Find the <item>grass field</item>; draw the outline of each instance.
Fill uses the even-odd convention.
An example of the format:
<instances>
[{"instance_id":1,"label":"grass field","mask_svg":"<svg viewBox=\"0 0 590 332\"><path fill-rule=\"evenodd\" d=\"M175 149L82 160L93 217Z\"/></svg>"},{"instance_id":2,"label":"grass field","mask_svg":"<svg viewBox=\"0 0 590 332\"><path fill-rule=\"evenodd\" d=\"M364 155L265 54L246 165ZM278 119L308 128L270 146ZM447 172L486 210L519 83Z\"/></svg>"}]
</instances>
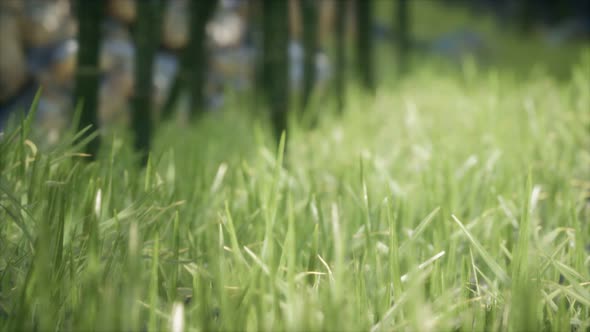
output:
<instances>
[{"instance_id":1,"label":"grass field","mask_svg":"<svg viewBox=\"0 0 590 332\"><path fill-rule=\"evenodd\" d=\"M44 151L30 134L30 119L0 138L0 330L175 330L182 324L186 331L237 330L352 330L359 331L524 330L587 330L590 326L589 224L586 199L590 176L590 53L586 54L573 69L570 80L556 81L538 71L525 76L498 71L481 71L469 66L456 75L440 75L435 68L422 67L401 83L383 85L373 99L351 89L346 113L339 117L324 109L318 128L310 131L294 125L288 133L286 154L272 143L268 128L234 102L225 112L212 114L195 126L182 127L169 123L159 130L149 167L138 169L125 134L111 135L97 161L88 163L71 145L71 134L59 145Z\"/></svg>"}]
</instances>

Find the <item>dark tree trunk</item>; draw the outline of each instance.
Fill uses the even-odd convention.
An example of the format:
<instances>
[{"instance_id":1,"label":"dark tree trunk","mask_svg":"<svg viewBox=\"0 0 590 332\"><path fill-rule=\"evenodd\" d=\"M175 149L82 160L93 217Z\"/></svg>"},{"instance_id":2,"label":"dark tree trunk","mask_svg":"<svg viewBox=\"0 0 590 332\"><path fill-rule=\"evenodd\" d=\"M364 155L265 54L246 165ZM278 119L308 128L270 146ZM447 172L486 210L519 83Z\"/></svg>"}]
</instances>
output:
<instances>
[{"instance_id":1,"label":"dark tree trunk","mask_svg":"<svg viewBox=\"0 0 590 332\"><path fill-rule=\"evenodd\" d=\"M194 119L198 114L202 114L206 108L206 97L204 91L206 80L208 55L206 41L206 25L214 12L217 5L217 0L189 0L189 8L190 13L189 26L190 32L189 43L185 49L179 55L181 64L163 108L163 119L169 119L173 114L180 96L185 89L189 89L189 118Z\"/></svg>"},{"instance_id":2,"label":"dark tree trunk","mask_svg":"<svg viewBox=\"0 0 590 332\"><path fill-rule=\"evenodd\" d=\"M155 55L159 44L160 28L160 12L161 8L159 0L143 0L137 2L137 17L134 34L136 50L135 59L135 91L133 101L133 107L131 120L135 139L134 144L136 149L140 152L142 165L146 164L149 151L153 124L152 117L153 72Z\"/></svg>"},{"instance_id":3,"label":"dark tree trunk","mask_svg":"<svg viewBox=\"0 0 590 332\"><path fill-rule=\"evenodd\" d=\"M399 74L401 75L408 71L409 61L409 56L411 44L410 33L410 25L409 0L397 0L396 18L397 32L397 46L398 64Z\"/></svg>"},{"instance_id":4,"label":"dark tree trunk","mask_svg":"<svg viewBox=\"0 0 590 332\"><path fill-rule=\"evenodd\" d=\"M535 0L517 0L518 8L518 14L520 21L520 28L522 32L527 33L531 30L534 23L535 15Z\"/></svg>"},{"instance_id":5,"label":"dark tree trunk","mask_svg":"<svg viewBox=\"0 0 590 332\"><path fill-rule=\"evenodd\" d=\"M279 140L282 133L287 127L288 96L289 92L288 79L288 42L289 38L288 19L288 4L286 0L263 0L263 76L265 93L270 107L270 116L272 123L275 137Z\"/></svg>"},{"instance_id":6,"label":"dark tree trunk","mask_svg":"<svg viewBox=\"0 0 590 332\"><path fill-rule=\"evenodd\" d=\"M262 12L263 8L262 0L249 0L248 5L249 37L249 42L258 50L263 49L263 22L264 16ZM264 57L260 56L255 59L254 78L254 83L259 91L263 91L265 86L263 69L264 61Z\"/></svg>"},{"instance_id":7,"label":"dark tree trunk","mask_svg":"<svg viewBox=\"0 0 590 332\"><path fill-rule=\"evenodd\" d=\"M83 107L78 125L80 130L91 125L93 130L98 130L98 119L97 112L98 104L99 64L99 57L101 33L100 29L103 12L103 1L90 1L78 0L76 8L79 24L79 44L77 60L78 63L76 75L76 83L74 95L76 102L83 102ZM87 144L85 149L86 153L91 154L94 160L99 147L99 135ZM88 136L92 132L88 132L81 140Z\"/></svg>"},{"instance_id":8,"label":"dark tree trunk","mask_svg":"<svg viewBox=\"0 0 590 332\"><path fill-rule=\"evenodd\" d=\"M373 0L355 0L356 5L357 31L357 55L358 67L361 81L364 87L371 92L375 92L375 83L373 63L373 41L371 32L372 24Z\"/></svg>"},{"instance_id":9,"label":"dark tree trunk","mask_svg":"<svg viewBox=\"0 0 590 332\"><path fill-rule=\"evenodd\" d=\"M189 114L192 120L198 114L202 114L206 108L206 99L204 91L208 66L207 63L208 58L206 40L206 24L214 12L217 4L217 0L191 0L189 5L190 15L190 32L189 43L183 61L185 70L188 76L187 80L190 97L190 107Z\"/></svg>"},{"instance_id":10,"label":"dark tree trunk","mask_svg":"<svg viewBox=\"0 0 590 332\"><path fill-rule=\"evenodd\" d=\"M345 79L346 81L345 73L346 67L345 63L346 59L346 29L347 7L348 1L344 0L335 0L335 46L335 89L337 108L338 112L342 112L344 108L346 95L345 90Z\"/></svg>"},{"instance_id":11,"label":"dark tree trunk","mask_svg":"<svg viewBox=\"0 0 590 332\"><path fill-rule=\"evenodd\" d=\"M303 28L303 44L304 52L303 75L302 102L302 109L306 109L313 90L316 78L315 61L315 54L318 47L318 4L317 0L300 0Z\"/></svg>"},{"instance_id":12,"label":"dark tree trunk","mask_svg":"<svg viewBox=\"0 0 590 332\"><path fill-rule=\"evenodd\" d=\"M249 45L255 48L256 50L264 52L264 36L263 32L264 28L263 0L249 0L248 2L248 41ZM251 106L251 111L258 116L260 115L265 116L264 110L268 104L266 100L267 95L266 91L266 83L264 79L264 55L260 56L257 56L254 60L253 80L255 88Z\"/></svg>"},{"instance_id":13,"label":"dark tree trunk","mask_svg":"<svg viewBox=\"0 0 590 332\"><path fill-rule=\"evenodd\" d=\"M508 9L508 1L506 0L497 0L491 4L496 20L497 24L499 24L502 28L507 22L509 14Z\"/></svg>"}]
</instances>

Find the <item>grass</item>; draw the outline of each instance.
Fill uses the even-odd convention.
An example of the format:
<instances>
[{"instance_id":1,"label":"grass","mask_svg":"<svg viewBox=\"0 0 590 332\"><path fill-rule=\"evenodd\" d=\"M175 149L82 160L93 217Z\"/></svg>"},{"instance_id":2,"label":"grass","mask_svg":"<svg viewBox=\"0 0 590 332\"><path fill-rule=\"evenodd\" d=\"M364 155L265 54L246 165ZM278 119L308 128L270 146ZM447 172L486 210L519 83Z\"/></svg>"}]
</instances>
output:
<instances>
[{"instance_id":1,"label":"grass","mask_svg":"<svg viewBox=\"0 0 590 332\"><path fill-rule=\"evenodd\" d=\"M269 129L234 102L225 112L212 114L195 126L164 125L158 133L148 167L138 168L125 132L113 131L95 163L86 161L70 132L58 146L42 150L30 130L32 116L1 136L0 147L0 330L164 330L182 325L186 331L235 330L351 330L378 331L403 330L587 330L590 326L589 255L585 248L590 242L586 200L589 180L590 57L587 53L564 83L539 72L524 76L467 66L457 75L439 75L438 71L425 65L402 82L383 85L373 99L351 89L346 113L338 117L325 107L318 128L310 131L294 125L288 132L286 146L273 146Z\"/></svg>"}]
</instances>

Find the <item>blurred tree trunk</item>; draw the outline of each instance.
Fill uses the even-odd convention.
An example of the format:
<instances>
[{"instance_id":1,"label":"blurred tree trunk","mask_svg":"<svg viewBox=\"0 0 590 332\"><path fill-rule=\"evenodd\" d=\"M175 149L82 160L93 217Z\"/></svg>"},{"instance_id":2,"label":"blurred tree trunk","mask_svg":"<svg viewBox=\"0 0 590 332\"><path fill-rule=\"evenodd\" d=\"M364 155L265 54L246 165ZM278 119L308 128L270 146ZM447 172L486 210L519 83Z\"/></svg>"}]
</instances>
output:
<instances>
[{"instance_id":1,"label":"blurred tree trunk","mask_svg":"<svg viewBox=\"0 0 590 332\"><path fill-rule=\"evenodd\" d=\"M189 2L190 14L190 26L189 30L190 32L189 43L183 60L185 69L188 75L187 83L190 95L190 106L189 115L193 120L197 114L202 114L206 108L205 86L208 66L208 57L206 41L206 26L208 21L211 17L215 10L217 5L217 0L193 0Z\"/></svg>"},{"instance_id":2,"label":"blurred tree trunk","mask_svg":"<svg viewBox=\"0 0 590 332\"><path fill-rule=\"evenodd\" d=\"M164 105L163 114L164 119L170 118L176 108L178 100L181 95L183 90L188 89L189 93L189 118L194 119L196 115L204 112L206 108L205 86L208 64L207 66L208 55L206 41L206 25L216 9L217 4L217 0L189 0L189 42L186 48L181 52L179 56L181 64L174 80L168 96Z\"/></svg>"},{"instance_id":3,"label":"blurred tree trunk","mask_svg":"<svg viewBox=\"0 0 590 332\"><path fill-rule=\"evenodd\" d=\"M312 94L316 78L315 61L315 54L318 47L318 4L317 0L300 0L301 10L303 25L303 44L304 52L303 75L302 102L302 109L305 110Z\"/></svg>"},{"instance_id":4,"label":"blurred tree trunk","mask_svg":"<svg viewBox=\"0 0 590 332\"><path fill-rule=\"evenodd\" d=\"M282 133L287 127L288 96L289 92L288 47L289 38L288 11L288 5L287 0L263 0L263 77L265 93L270 107L270 116L272 123L275 137L279 140Z\"/></svg>"},{"instance_id":5,"label":"blurred tree trunk","mask_svg":"<svg viewBox=\"0 0 590 332\"><path fill-rule=\"evenodd\" d=\"M263 49L263 37L262 33L263 29L263 19L264 17L262 13L263 7L262 0L248 0L248 22L249 34L248 38L250 43L258 50ZM264 85L263 68L264 57L260 56L255 59L254 78L253 77L255 86L263 90Z\"/></svg>"},{"instance_id":6,"label":"blurred tree trunk","mask_svg":"<svg viewBox=\"0 0 590 332\"><path fill-rule=\"evenodd\" d=\"M346 46L345 42L346 38L346 29L347 7L348 1L344 0L335 0L335 39L335 89L337 108L338 112L342 112L344 108L346 94L345 91L345 82L346 78L345 76Z\"/></svg>"},{"instance_id":7,"label":"blurred tree trunk","mask_svg":"<svg viewBox=\"0 0 590 332\"><path fill-rule=\"evenodd\" d=\"M399 74L402 75L408 71L409 61L409 56L411 44L410 33L410 25L409 0L397 0L396 16L397 34L397 42L398 64Z\"/></svg>"},{"instance_id":8,"label":"blurred tree trunk","mask_svg":"<svg viewBox=\"0 0 590 332\"><path fill-rule=\"evenodd\" d=\"M264 14L262 13L263 9L263 5L262 0L247 0L248 20L248 31L247 42L258 51L263 50L263 20ZM265 100L266 96L264 76L264 56L257 56L254 60L253 81L255 89L254 92L254 98L252 98L252 112L258 115L263 114L262 110L265 108L266 102Z\"/></svg>"},{"instance_id":9,"label":"blurred tree trunk","mask_svg":"<svg viewBox=\"0 0 590 332\"><path fill-rule=\"evenodd\" d=\"M492 5L493 10L496 20L500 27L502 27L507 23L508 17L508 1L506 0L498 0L492 3Z\"/></svg>"},{"instance_id":10,"label":"blurred tree trunk","mask_svg":"<svg viewBox=\"0 0 590 332\"><path fill-rule=\"evenodd\" d=\"M373 60L373 47L372 30L373 0L355 0L356 5L357 33L357 56L358 68L362 84L365 88L371 92L375 91L374 65Z\"/></svg>"},{"instance_id":11,"label":"blurred tree trunk","mask_svg":"<svg viewBox=\"0 0 590 332\"><path fill-rule=\"evenodd\" d=\"M535 0L517 0L519 18L520 20L520 28L522 32L527 33L531 30L534 22L535 16Z\"/></svg>"},{"instance_id":12,"label":"blurred tree trunk","mask_svg":"<svg viewBox=\"0 0 590 332\"><path fill-rule=\"evenodd\" d=\"M78 0L76 4L76 8L79 24L79 34L78 38L79 44L77 59L76 83L74 95L76 102L82 101L83 107L78 126L80 130L91 125L93 130L98 130L98 118L97 114L98 104L99 64L99 57L101 33L100 31L102 15L104 10L102 1L90 1ZM100 142L99 135L89 142L85 149L86 153L91 154L93 159L96 158ZM92 132L88 132L81 140L88 136Z\"/></svg>"},{"instance_id":13,"label":"blurred tree trunk","mask_svg":"<svg viewBox=\"0 0 590 332\"><path fill-rule=\"evenodd\" d=\"M137 2L137 18L134 29L134 36L136 49L135 60L135 91L133 99L133 109L131 118L135 141L134 142L135 147L141 154L141 161L142 165L146 164L149 151L153 124L152 119L153 114L152 109L153 77L154 61L160 38L160 16L161 8L159 0L143 0Z\"/></svg>"}]
</instances>

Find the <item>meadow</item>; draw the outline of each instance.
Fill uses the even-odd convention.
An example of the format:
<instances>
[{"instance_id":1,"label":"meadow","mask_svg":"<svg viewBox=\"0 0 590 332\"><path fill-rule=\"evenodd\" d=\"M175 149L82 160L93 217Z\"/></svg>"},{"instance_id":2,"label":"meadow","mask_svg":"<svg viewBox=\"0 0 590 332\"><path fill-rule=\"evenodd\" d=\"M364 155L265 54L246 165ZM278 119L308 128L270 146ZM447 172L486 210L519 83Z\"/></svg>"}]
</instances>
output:
<instances>
[{"instance_id":1,"label":"meadow","mask_svg":"<svg viewBox=\"0 0 590 332\"><path fill-rule=\"evenodd\" d=\"M126 132L110 132L96 161L89 162L74 131L67 133L58 145L46 149L31 130L35 110L0 136L0 330L135 330L210 331L214 330L279 331L347 330L351 331L538 330L587 330L590 326L590 243L587 201L589 188L590 53L583 54L567 79L558 80L538 69L522 76L507 70L480 69L468 61L455 74L442 73L434 66L423 65L403 80L381 85L373 98L351 86L345 113L336 115L329 106L315 105L321 115L317 127L311 130L294 121L278 147L263 119L247 110L238 97L221 112L209 114L195 125L182 126L169 122L159 129L147 167L139 168Z\"/></svg>"}]
</instances>

